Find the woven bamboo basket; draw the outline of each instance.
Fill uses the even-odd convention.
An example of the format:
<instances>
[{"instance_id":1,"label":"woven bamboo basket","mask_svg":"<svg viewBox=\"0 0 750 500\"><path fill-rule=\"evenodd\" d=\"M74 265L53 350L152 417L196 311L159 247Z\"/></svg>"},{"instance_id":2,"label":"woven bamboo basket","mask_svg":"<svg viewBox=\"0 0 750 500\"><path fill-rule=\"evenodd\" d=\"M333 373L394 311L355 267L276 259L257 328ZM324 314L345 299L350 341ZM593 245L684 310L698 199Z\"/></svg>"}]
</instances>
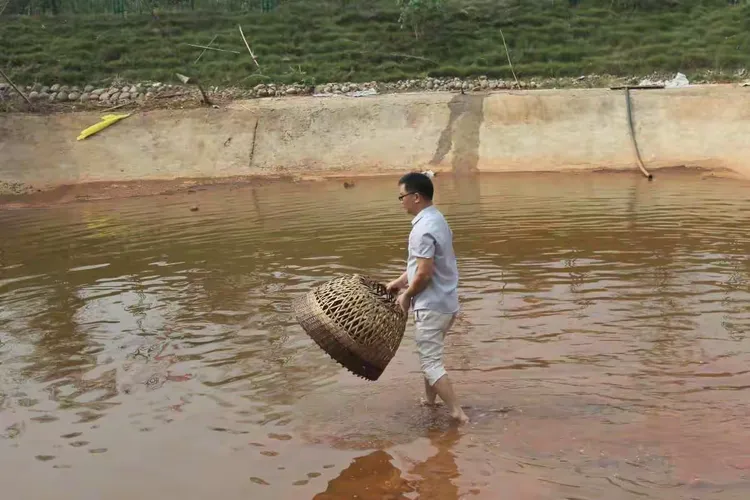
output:
<instances>
[{"instance_id":1,"label":"woven bamboo basket","mask_svg":"<svg viewBox=\"0 0 750 500\"><path fill-rule=\"evenodd\" d=\"M387 291L385 286L366 276L354 274L337 277L294 299L292 307L295 318L305 331L329 356L356 375L374 381L379 378L399 348L406 326L407 316L396 302L395 297Z\"/></svg>"}]
</instances>

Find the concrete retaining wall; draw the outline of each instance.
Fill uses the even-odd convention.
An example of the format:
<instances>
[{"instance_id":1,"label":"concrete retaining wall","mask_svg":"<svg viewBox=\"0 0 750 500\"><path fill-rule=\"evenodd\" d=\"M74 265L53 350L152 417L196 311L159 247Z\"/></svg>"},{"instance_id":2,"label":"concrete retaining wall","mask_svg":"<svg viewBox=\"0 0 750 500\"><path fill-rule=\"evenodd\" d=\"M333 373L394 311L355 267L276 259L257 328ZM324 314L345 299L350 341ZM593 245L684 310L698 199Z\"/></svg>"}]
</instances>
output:
<instances>
[{"instance_id":1,"label":"concrete retaining wall","mask_svg":"<svg viewBox=\"0 0 750 500\"><path fill-rule=\"evenodd\" d=\"M540 171L606 168L637 169L628 129L624 91L598 90L510 91L477 95L439 93L387 95L358 98L326 98L304 97L236 102L222 109L159 110L138 113L83 141L75 141L80 131L98 121L102 113L84 112L42 116L23 114L0 114L0 181L45 187L84 182L292 174L303 176L397 174L416 168L461 172ZM733 86L710 86L681 89L631 91L634 126L642 157L648 169L680 165L730 169L750 179L750 89Z\"/></svg>"}]
</instances>

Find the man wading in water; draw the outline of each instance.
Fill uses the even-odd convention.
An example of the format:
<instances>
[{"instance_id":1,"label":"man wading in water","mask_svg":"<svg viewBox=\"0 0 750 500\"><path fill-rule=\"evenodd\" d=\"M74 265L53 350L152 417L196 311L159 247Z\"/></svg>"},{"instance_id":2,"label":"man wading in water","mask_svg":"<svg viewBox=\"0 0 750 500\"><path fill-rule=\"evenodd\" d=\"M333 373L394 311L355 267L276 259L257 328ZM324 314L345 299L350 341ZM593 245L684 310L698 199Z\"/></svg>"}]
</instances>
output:
<instances>
[{"instance_id":1,"label":"man wading in water","mask_svg":"<svg viewBox=\"0 0 750 500\"><path fill-rule=\"evenodd\" d=\"M413 216L412 229L409 236L407 269L400 277L386 285L390 292L400 291L397 301L406 313L413 307L416 333L415 339L425 380L426 405L435 405L437 395L446 403L453 418L462 423L468 422L468 418L463 411L457 401L443 363L444 338L454 321L459 308L457 289L458 281L458 269L452 243L452 231L442 214L432 203L434 188L430 179L426 174L408 173L399 180L399 199L406 212Z\"/></svg>"}]
</instances>

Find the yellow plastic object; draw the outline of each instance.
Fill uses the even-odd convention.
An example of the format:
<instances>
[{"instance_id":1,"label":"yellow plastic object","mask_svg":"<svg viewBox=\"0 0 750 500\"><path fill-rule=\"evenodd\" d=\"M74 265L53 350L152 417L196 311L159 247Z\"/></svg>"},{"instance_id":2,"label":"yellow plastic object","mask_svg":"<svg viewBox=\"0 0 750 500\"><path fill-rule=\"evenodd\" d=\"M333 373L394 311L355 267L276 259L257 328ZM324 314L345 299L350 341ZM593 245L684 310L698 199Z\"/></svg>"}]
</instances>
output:
<instances>
[{"instance_id":1,"label":"yellow plastic object","mask_svg":"<svg viewBox=\"0 0 750 500\"><path fill-rule=\"evenodd\" d=\"M81 132L77 138L79 141L88 137L106 128L120 120L128 117L132 114L128 113L129 114L111 114L103 116L100 122L85 129Z\"/></svg>"}]
</instances>

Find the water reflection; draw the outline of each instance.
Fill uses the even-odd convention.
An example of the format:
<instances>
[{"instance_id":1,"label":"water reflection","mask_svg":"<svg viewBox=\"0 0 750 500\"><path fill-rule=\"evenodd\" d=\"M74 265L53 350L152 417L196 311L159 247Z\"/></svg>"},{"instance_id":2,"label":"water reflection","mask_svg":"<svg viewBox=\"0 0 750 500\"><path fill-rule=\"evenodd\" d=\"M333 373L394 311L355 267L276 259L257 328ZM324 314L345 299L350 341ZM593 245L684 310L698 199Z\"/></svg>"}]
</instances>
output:
<instances>
[{"instance_id":1,"label":"water reflection","mask_svg":"<svg viewBox=\"0 0 750 500\"><path fill-rule=\"evenodd\" d=\"M329 481L325 491L314 496L314 500L339 500L357 498L364 500L399 499L414 498L414 493L420 498L440 500L455 500L459 498L459 493L454 481L459 475L453 448L460 438L458 430L454 428L448 431L432 430L428 433L429 443L438 450L427 459L408 463L408 470L401 470L393 464L394 457L386 451L377 450L356 458L335 478Z\"/></svg>"},{"instance_id":2,"label":"water reflection","mask_svg":"<svg viewBox=\"0 0 750 500\"><path fill-rule=\"evenodd\" d=\"M69 466L55 484L75 494L94 476L102 488L142 495L114 471L123 466L140 474L143 488L165 488L175 482L148 470L182 471L185 498L220 484L230 489L225 498L336 498L364 484L373 488L361 493L430 498L495 497L499 490L517 498L628 498L639 494L659 498L724 488L718 499L747 493L747 388L750 384L746 333L750 327L750 207L746 184L667 172L651 182L631 174L462 176L437 176L438 203L451 221L460 262L462 313L447 340L447 363L476 423L459 435L414 404L422 388L410 325L398 355L375 385L353 378L312 343L289 315L291 298L340 273L365 272L385 281L403 270L410 221L397 203L395 179L359 180L352 190L335 182L284 184L200 190L190 194L0 212L0 445L0 459L16 468L0 472L11 478L40 467ZM27 481L23 495L44 498L45 482ZM320 470L322 453L332 468Z\"/></svg>"}]
</instances>

